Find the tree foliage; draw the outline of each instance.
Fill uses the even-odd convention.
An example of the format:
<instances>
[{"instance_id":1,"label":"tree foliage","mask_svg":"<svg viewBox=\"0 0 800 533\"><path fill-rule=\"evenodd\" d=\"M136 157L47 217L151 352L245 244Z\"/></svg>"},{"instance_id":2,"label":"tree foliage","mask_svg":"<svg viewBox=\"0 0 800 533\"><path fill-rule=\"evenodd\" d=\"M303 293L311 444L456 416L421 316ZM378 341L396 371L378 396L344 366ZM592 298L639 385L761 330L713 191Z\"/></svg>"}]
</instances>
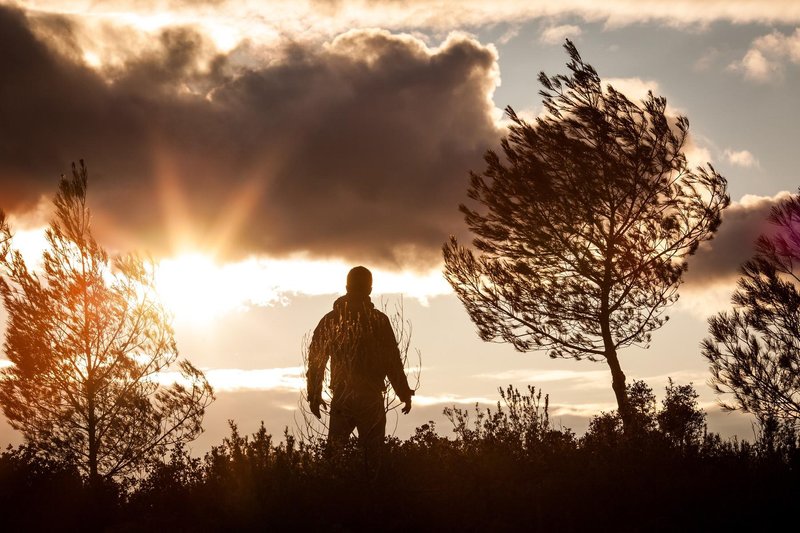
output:
<instances>
[{"instance_id":1,"label":"tree foliage","mask_svg":"<svg viewBox=\"0 0 800 533\"><path fill-rule=\"evenodd\" d=\"M666 390L666 395L662 402L662 408L658 413L656 417L660 431L667 438L677 447L684 448L698 444L706 431L706 414L699 406L697 401L699 396L691 384L683 385L676 385L670 377Z\"/></svg>"},{"instance_id":2,"label":"tree foliage","mask_svg":"<svg viewBox=\"0 0 800 533\"><path fill-rule=\"evenodd\" d=\"M793 195L773 207L768 219L775 230L770 234L758 237L754 256L741 266L741 276L732 298L733 310L720 313L709 319L709 337L704 340L702 346L704 356L709 362L714 387L719 394L733 396L733 403L722 402L723 408L738 409L755 414L762 421L775 417L796 423L800 421L800 195Z\"/></svg>"},{"instance_id":3,"label":"tree foliage","mask_svg":"<svg viewBox=\"0 0 800 533\"><path fill-rule=\"evenodd\" d=\"M584 62L573 44L567 40L570 75L539 76L546 114L530 124L508 107L509 133L501 142L503 157L488 150L484 172L471 174L468 196L479 208L460 207L474 236L475 252L460 245L454 237L443 247L446 277L465 306L483 340L510 342L518 351L544 350L552 357L604 360L609 364L619 407L625 418L625 379L616 352L629 345L649 345L651 332L665 323L664 310L678 298L677 290L687 266L686 260L703 240L710 239L720 223L720 211L727 206L726 180L711 167L689 168L684 154L689 124L685 116L669 117L665 99L651 94L638 105L609 85L604 89L594 68Z\"/></svg>"},{"instance_id":4,"label":"tree foliage","mask_svg":"<svg viewBox=\"0 0 800 533\"><path fill-rule=\"evenodd\" d=\"M6 257L9 251L10 247L11 234L9 226L4 211L0 208L0 257Z\"/></svg>"},{"instance_id":5,"label":"tree foliage","mask_svg":"<svg viewBox=\"0 0 800 533\"><path fill-rule=\"evenodd\" d=\"M0 372L0 403L12 427L22 432L27 442L44 455L78 466L93 482L128 475L152 457L162 455L170 446L194 439L200 432L205 407L213 400L213 393L202 372L185 360L179 362L170 317L155 295L152 265L132 254L111 259L92 236L89 210L86 205L87 171L82 161L79 168L73 165L71 177L62 176L54 202L55 215L46 233L48 247L43 254L41 273L30 271L19 251L8 251L0 262L4 275L0 282L0 291L9 317L4 346L12 365ZM181 377L168 387L160 382L175 365ZM2 231L7 240L12 238L7 226Z\"/></svg>"},{"instance_id":6,"label":"tree foliage","mask_svg":"<svg viewBox=\"0 0 800 533\"><path fill-rule=\"evenodd\" d=\"M587 432L583 437L583 444L591 449L601 446L618 446L623 444L623 437L636 437L627 441L636 444L646 449L655 450L662 449L664 444L684 451L700 445L707 436L706 415L697 403L698 395L692 384L676 385L670 377L659 410L652 388L643 380L633 380L627 387L629 418L627 430L623 432L622 419L619 412L602 413L591 419Z\"/></svg>"}]
</instances>

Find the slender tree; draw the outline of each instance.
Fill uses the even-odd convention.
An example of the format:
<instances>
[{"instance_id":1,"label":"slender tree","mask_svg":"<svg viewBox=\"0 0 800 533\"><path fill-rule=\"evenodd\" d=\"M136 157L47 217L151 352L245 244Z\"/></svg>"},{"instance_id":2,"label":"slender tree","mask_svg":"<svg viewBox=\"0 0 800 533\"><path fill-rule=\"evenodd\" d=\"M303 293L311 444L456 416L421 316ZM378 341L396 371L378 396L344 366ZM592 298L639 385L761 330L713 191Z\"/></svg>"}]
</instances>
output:
<instances>
[{"instance_id":1,"label":"slender tree","mask_svg":"<svg viewBox=\"0 0 800 533\"><path fill-rule=\"evenodd\" d=\"M480 205L477 210L461 205L477 253L460 245L453 237L444 247L445 275L476 325L481 339L508 342L521 351L544 349L552 357L604 360L610 368L613 387L622 419L627 421L625 377L618 356L620 349L630 345L649 345L651 332L665 323L664 310L678 298L677 290L687 266L686 260L703 240L710 239L720 223L720 211L727 206L726 181L712 167L689 169L684 153L689 124L685 116L671 117L666 114L666 100L651 93L637 105L609 85L604 89L594 68L584 62L572 42L566 41L571 75L539 76L546 113L531 125L507 107L511 125L501 143L504 159L490 149L485 156L487 167L481 174L472 172L468 196Z\"/></svg>"},{"instance_id":2,"label":"slender tree","mask_svg":"<svg viewBox=\"0 0 800 533\"><path fill-rule=\"evenodd\" d=\"M29 270L19 252L5 253L0 264L4 271L0 289L8 316L4 348L12 364L0 373L0 403L12 427L23 432L26 441L45 455L76 464L93 483L130 474L154 456L162 454L171 446L189 441L199 435L205 407L213 400L212 390L201 371L179 358L169 316L155 295L152 266L132 254L112 260L92 236L89 211L86 205L87 171L82 160L79 167L73 166L71 178L63 175L54 201L55 215L46 234L48 244L40 274ZM167 370L177 363L181 378L171 384L162 384ZM13 239L6 225L2 236Z\"/></svg>"},{"instance_id":3,"label":"slender tree","mask_svg":"<svg viewBox=\"0 0 800 533\"><path fill-rule=\"evenodd\" d=\"M733 403L721 403L727 409L738 409L755 414L762 422L774 417L795 423L800 422L800 193L784 200L772 208L769 219L775 231L758 237L754 257L742 265L738 287L732 298L733 310L720 313L709 319L709 336L702 343L703 356L709 360L713 386L720 395L732 395Z\"/></svg>"}]
</instances>

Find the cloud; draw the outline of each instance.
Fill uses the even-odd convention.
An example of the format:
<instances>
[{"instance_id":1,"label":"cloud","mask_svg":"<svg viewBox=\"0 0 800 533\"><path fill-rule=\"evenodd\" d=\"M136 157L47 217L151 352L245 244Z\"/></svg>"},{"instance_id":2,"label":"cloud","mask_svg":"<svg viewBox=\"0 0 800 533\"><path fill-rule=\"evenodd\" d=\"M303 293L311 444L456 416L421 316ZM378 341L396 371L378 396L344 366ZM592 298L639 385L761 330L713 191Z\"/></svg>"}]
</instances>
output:
<instances>
[{"instance_id":1,"label":"cloud","mask_svg":"<svg viewBox=\"0 0 800 533\"><path fill-rule=\"evenodd\" d=\"M485 379L496 380L507 383L531 383L537 386L542 383L552 384L561 391L570 390L586 391L591 390L609 390L611 385L611 375L606 367L598 370L537 370L519 369L487 374L481 374L474 377ZM704 383L707 377L705 373L686 371L676 371L666 374L643 376L629 376L629 378L643 380L657 392L665 386L670 376L676 383ZM600 411L596 409L595 414Z\"/></svg>"},{"instance_id":2,"label":"cloud","mask_svg":"<svg viewBox=\"0 0 800 533\"><path fill-rule=\"evenodd\" d=\"M733 150L728 148L724 150L723 156L732 165L748 168L756 167L759 165L758 161L752 153L747 150Z\"/></svg>"},{"instance_id":3,"label":"cloud","mask_svg":"<svg viewBox=\"0 0 800 533\"><path fill-rule=\"evenodd\" d=\"M443 393L436 395L415 395L413 401L415 405L423 406L427 407L431 406L461 404L467 404L471 405L478 404L484 404L493 405L497 403L497 400L478 396L474 397L467 397L460 395Z\"/></svg>"},{"instance_id":4,"label":"cloud","mask_svg":"<svg viewBox=\"0 0 800 533\"><path fill-rule=\"evenodd\" d=\"M216 391L230 391L259 390L266 391L270 390L291 391L297 392L305 390L305 379L303 367L289 367L284 368L252 369L248 370L238 369L210 369L205 372L208 381Z\"/></svg>"},{"instance_id":5,"label":"cloud","mask_svg":"<svg viewBox=\"0 0 800 533\"><path fill-rule=\"evenodd\" d=\"M714 63L719 59L720 53L719 49L712 47L704 52L693 64L693 70L699 72L703 72L709 70Z\"/></svg>"},{"instance_id":6,"label":"cloud","mask_svg":"<svg viewBox=\"0 0 800 533\"><path fill-rule=\"evenodd\" d=\"M576 17L588 22L604 22L611 27L646 22L658 22L674 26L705 25L715 21L727 21L735 23L800 23L800 6L793 0L738 0L699 3L695 0L609 0L602 2L586 0L563 0L559 2L540 0L417 0L413 2L390 0L272 0L267 10L259 0L177 1L128 0L109 0L89 3L76 0L61 0L48 2L23 1L19 3L34 12L91 14L93 19L157 30L171 23L192 24L216 35L219 42L231 41L232 36L260 41L274 41L287 37L304 39L321 37L326 38L355 27L380 27L397 30L411 27L442 32L467 27L471 28L501 24L520 24L536 19L554 19Z\"/></svg>"},{"instance_id":7,"label":"cloud","mask_svg":"<svg viewBox=\"0 0 800 533\"><path fill-rule=\"evenodd\" d=\"M491 96L499 80L496 50L462 34L452 34L435 48L414 37L377 30L355 30L340 35L321 46L294 43L261 58L263 50L245 45L225 54L214 52L200 32L187 26L165 28L141 54L123 58L121 65L100 72L35 36L22 13L5 7L0 8L0 48L15 51L0 55L3 76L0 116L15 128L0 147L0 191L6 211L25 213L55 191L56 175L81 156L88 161L90 173L89 199L99 237L122 248L143 247L158 253L173 253L182 246L216 250L230 255L307 253L316 258L342 258L385 265L432 267L440 261L439 247L448 234L463 226L457 206L465 197L468 169L480 167L484 151L499 139ZM59 25L66 36L75 29L67 18Z\"/></svg>"},{"instance_id":8,"label":"cloud","mask_svg":"<svg viewBox=\"0 0 800 533\"><path fill-rule=\"evenodd\" d=\"M606 369L589 371L567 370L538 370L519 369L495 373L481 374L475 377L485 379L496 380L504 382L529 382L534 384L556 382L571 382L571 388L582 389L604 389L609 387L610 381L610 374Z\"/></svg>"},{"instance_id":9,"label":"cloud","mask_svg":"<svg viewBox=\"0 0 800 533\"><path fill-rule=\"evenodd\" d=\"M543 30L539 38L540 42L547 44L563 44L566 38L574 39L576 37L581 35L582 31L580 27L575 25L561 25L557 26L549 26Z\"/></svg>"},{"instance_id":10,"label":"cloud","mask_svg":"<svg viewBox=\"0 0 800 533\"><path fill-rule=\"evenodd\" d=\"M730 298L739 276L741 264L750 259L755 251L754 243L761 234L769 234L773 229L767 218L772 207L791 194L787 192L781 192L772 197L746 195L737 202L733 202L723 213L721 225L713 240L702 243L693 257L689 258L689 268L685 278L686 282L680 291L681 296L677 304L677 309L686 311L703 319L714 313L730 307Z\"/></svg>"},{"instance_id":11,"label":"cloud","mask_svg":"<svg viewBox=\"0 0 800 533\"><path fill-rule=\"evenodd\" d=\"M225 368L203 369L206 378L216 392L278 391L283 392L299 392L305 390L306 380L303 367L296 366L292 367L253 369ZM160 372L154 379L162 385L170 385L182 380L180 372L175 371ZM11 361L4 359L0 359L0 370L14 365Z\"/></svg>"},{"instance_id":12,"label":"cloud","mask_svg":"<svg viewBox=\"0 0 800 533\"><path fill-rule=\"evenodd\" d=\"M690 133L684 146L684 153L686 157L687 164L690 168L694 168L698 166L704 166L713 160L709 148L698 143L698 139Z\"/></svg>"},{"instance_id":13,"label":"cloud","mask_svg":"<svg viewBox=\"0 0 800 533\"><path fill-rule=\"evenodd\" d=\"M305 378L303 368L299 367L255 369L224 368L220 369L204 369L205 377L216 392L268 391L297 392L305 390ZM163 385L170 385L181 380L180 372L169 372L159 373L156 380Z\"/></svg>"},{"instance_id":14,"label":"cloud","mask_svg":"<svg viewBox=\"0 0 800 533\"><path fill-rule=\"evenodd\" d=\"M695 255L688 259L689 269L684 277L685 283L680 290L680 297L674 309L688 313L703 321L713 314L730 308L730 300L739 278L741 265L752 257L755 251L755 242L760 235L768 235L775 231L767 219L773 206L792 194L787 191L782 191L771 197L767 196L745 195L739 201L735 201L722 213L722 224L712 240L701 243ZM746 151L736 152L726 150L724 158L732 163L729 152L740 157L740 166L749 159L741 153L750 153ZM759 164L754 158L754 165Z\"/></svg>"},{"instance_id":15,"label":"cloud","mask_svg":"<svg viewBox=\"0 0 800 533\"><path fill-rule=\"evenodd\" d=\"M651 80L646 80L636 77L628 78L603 78L604 87L610 84L614 89L623 94L633 101L639 101L647 98L649 90L656 94L660 94L659 86L658 82Z\"/></svg>"},{"instance_id":16,"label":"cloud","mask_svg":"<svg viewBox=\"0 0 800 533\"><path fill-rule=\"evenodd\" d=\"M610 402L598 402L594 403L584 403L572 404L550 403L551 414L554 416L572 416L585 418L589 419L604 412L610 412L616 410L617 404Z\"/></svg>"},{"instance_id":17,"label":"cloud","mask_svg":"<svg viewBox=\"0 0 800 533\"><path fill-rule=\"evenodd\" d=\"M800 66L800 27L791 34L785 34L776 30L769 34L761 36L754 40L742 59L729 65L729 70L742 73L744 77L753 81L763 83L774 82L783 79L787 62Z\"/></svg>"},{"instance_id":18,"label":"cloud","mask_svg":"<svg viewBox=\"0 0 800 533\"><path fill-rule=\"evenodd\" d=\"M789 192L783 191L772 197L747 195L734 202L723 212L721 225L713 240L702 243L694 256L689 259L689 269L687 275L687 285L703 286L721 282L727 282L739 276L739 266L753 255L755 242L759 235L771 232L771 225L767 220L771 208L782 200L790 196Z\"/></svg>"}]
</instances>

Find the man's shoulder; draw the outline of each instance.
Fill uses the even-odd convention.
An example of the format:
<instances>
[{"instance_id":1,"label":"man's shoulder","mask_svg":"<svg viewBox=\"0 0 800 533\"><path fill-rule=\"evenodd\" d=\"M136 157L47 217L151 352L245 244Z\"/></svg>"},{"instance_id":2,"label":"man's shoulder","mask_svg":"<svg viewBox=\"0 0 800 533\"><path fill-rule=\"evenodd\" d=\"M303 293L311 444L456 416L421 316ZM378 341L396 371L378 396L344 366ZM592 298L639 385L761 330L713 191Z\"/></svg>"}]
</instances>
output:
<instances>
[{"instance_id":1,"label":"man's shoulder","mask_svg":"<svg viewBox=\"0 0 800 533\"><path fill-rule=\"evenodd\" d=\"M387 315L382 311L376 308L372 308L372 311L371 309L373 319L379 320L382 321L389 322L389 319Z\"/></svg>"},{"instance_id":2,"label":"man's shoulder","mask_svg":"<svg viewBox=\"0 0 800 533\"><path fill-rule=\"evenodd\" d=\"M372 309L372 321L373 327L383 331L393 331L390 319L385 313L377 309Z\"/></svg>"},{"instance_id":3,"label":"man's shoulder","mask_svg":"<svg viewBox=\"0 0 800 533\"><path fill-rule=\"evenodd\" d=\"M333 310L326 313L320 320L318 324L316 329L324 328L331 324L337 319L338 315L335 310Z\"/></svg>"}]
</instances>

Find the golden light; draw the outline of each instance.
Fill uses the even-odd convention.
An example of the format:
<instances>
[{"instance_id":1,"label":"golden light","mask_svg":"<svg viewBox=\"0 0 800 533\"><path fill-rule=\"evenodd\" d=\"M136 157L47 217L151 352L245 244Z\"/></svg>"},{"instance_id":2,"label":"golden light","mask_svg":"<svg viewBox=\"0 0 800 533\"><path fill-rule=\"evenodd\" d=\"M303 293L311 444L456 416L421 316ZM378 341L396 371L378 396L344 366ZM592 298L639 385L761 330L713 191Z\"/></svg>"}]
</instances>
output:
<instances>
[{"instance_id":1,"label":"golden light","mask_svg":"<svg viewBox=\"0 0 800 533\"><path fill-rule=\"evenodd\" d=\"M42 260L42 255L44 251L48 246L44 227L22 230L13 230L14 221L13 218L11 222L12 232L11 248L20 252L29 269L35 270L41 267Z\"/></svg>"},{"instance_id":2,"label":"golden light","mask_svg":"<svg viewBox=\"0 0 800 533\"><path fill-rule=\"evenodd\" d=\"M156 290L163 303L173 314L177 322L199 326L208 325L219 317L255 306L268 306L287 303L291 297L298 295L314 296L344 294L347 272L356 265L339 260L320 260L300 255L281 259L254 257L235 262L224 263L214 260L210 254L189 252L158 261L155 274ZM449 294L453 291L443 278L440 267L425 272L380 270L367 265L373 272L373 299L377 301L381 296L400 294L426 305L429 298ZM19 250L31 270L40 270L43 251L48 247L44 227L13 231L12 248Z\"/></svg>"},{"instance_id":3,"label":"golden light","mask_svg":"<svg viewBox=\"0 0 800 533\"><path fill-rule=\"evenodd\" d=\"M347 273L353 265L337 260L315 260L303 257L281 259L253 258L231 263L217 263L210 256L199 253L187 253L174 258L165 259L160 262L156 274L157 290L167 307L174 313L176 321L198 325L204 325L223 315L253 306L268 306L286 302L294 295L335 295L344 293ZM389 294L402 294L426 304L428 298L451 293L451 289L438 268L422 274L411 272L391 272L373 269L374 297Z\"/></svg>"},{"instance_id":4,"label":"golden light","mask_svg":"<svg viewBox=\"0 0 800 533\"><path fill-rule=\"evenodd\" d=\"M247 279L228 275L225 268L218 265L209 257L198 253L190 253L175 258L162 260L159 264L156 273L156 288L164 303L175 316L176 320L199 324L206 324L221 315L236 309L242 302L240 297L247 292Z\"/></svg>"},{"instance_id":5,"label":"golden light","mask_svg":"<svg viewBox=\"0 0 800 533\"><path fill-rule=\"evenodd\" d=\"M277 391L298 392L304 390L306 385L304 369L299 366L292 367L249 369L228 368L204 369L206 377L216 392L255 391ZM180 372L162 372L153 378L163 385L171 385L175 383L185 384Z\"/></svg>"}]
</instances>

